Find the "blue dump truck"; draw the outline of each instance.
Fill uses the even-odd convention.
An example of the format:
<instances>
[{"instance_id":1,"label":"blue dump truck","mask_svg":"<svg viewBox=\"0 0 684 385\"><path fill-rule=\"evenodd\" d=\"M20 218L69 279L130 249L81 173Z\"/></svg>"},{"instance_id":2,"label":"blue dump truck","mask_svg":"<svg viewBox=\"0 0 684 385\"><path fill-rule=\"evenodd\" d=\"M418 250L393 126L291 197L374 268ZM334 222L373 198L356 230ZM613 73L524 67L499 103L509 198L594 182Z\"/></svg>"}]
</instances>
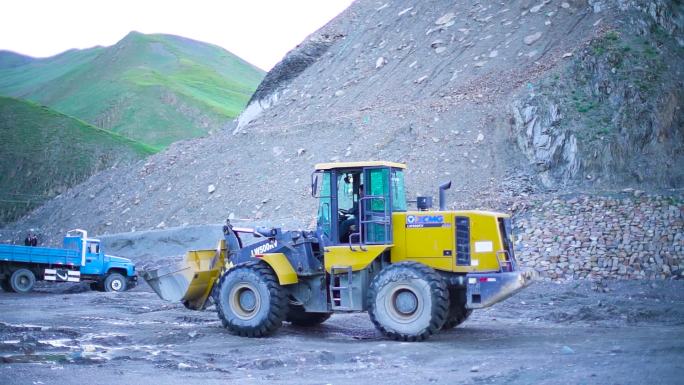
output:
<instances>
[{"instance_id":1,"label":"blue dump truck","mask_svg":"<svg viewBox=\"0 0 684 385\"><path fill-rule=\"evenodd\" d=\"M134 264L129 259L107 255L102 251L100 240L88 237L87 231L76 229L68 232L64 239L64 248L54 248L8 245L0 245L0 287L7 292L25 293L31 291L36 281L41 280L53 282L90 282L91 289L101 291L123 291L134 287L137 282L137 276Z\"/></svg>"}]
</instances>

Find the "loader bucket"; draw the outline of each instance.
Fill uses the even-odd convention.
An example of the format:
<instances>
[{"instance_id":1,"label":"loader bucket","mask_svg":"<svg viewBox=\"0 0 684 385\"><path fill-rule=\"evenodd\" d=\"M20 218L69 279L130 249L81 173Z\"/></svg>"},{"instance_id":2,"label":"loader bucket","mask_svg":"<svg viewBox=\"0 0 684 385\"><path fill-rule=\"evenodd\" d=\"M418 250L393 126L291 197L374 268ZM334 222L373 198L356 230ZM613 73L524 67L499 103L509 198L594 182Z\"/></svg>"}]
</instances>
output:
<instances>
[{"instance_id":1,"label":"loader bucket","mask_svg":"<svg viewBox=\"0 0 684 385\"><path fill-rule=\"evenodd\" d=\"M164 300L175 302L180 301L188 308L194 310L199 310L203 309L217 279L223 270L226 252L224 240L214 250L196 250L187 252L185 260L177 266L144 271L142 276L151 288Z\"/></svg>"}]
</instances>

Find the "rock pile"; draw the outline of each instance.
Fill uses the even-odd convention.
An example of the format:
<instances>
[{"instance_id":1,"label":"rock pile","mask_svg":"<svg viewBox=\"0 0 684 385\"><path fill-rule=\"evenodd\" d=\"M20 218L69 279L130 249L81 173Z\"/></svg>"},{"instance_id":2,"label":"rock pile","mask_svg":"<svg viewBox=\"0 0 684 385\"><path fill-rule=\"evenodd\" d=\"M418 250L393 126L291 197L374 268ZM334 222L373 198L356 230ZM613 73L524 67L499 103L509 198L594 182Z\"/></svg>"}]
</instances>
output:
<instances>
[{"instance_id":1,"label":"rock pile","mask_svg":"<svg viewBox=\"0 0 684 385\"><path fill-rule=\"evenodd\" d=\"M554 280L583 279L667 279L675 271L684 269L684 203L680 200L668 197L642 195L638 192L629 197L595 197L583 196L570 199L555 199L546 201L524 210L515 222L517 257L524 265L535 268L543 278Z\"/></svg>"}]
</instances>

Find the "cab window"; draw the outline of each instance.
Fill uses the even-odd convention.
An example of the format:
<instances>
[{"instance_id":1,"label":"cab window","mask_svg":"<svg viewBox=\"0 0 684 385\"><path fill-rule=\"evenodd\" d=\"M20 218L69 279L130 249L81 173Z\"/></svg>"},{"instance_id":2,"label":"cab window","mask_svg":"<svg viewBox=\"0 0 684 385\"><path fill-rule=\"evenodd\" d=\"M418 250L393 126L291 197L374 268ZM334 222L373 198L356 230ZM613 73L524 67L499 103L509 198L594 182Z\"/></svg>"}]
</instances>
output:
<instances>
[{"instance_id":1,"label":"cab window","mask_svg":"<svg viewBox=\"0 0 684 385\"><path fill-rule=\"evenodd\" d=\"M98 254L99 252L99 244L97 243L88 243L88 252L92 254Z\"/></svg>"},{"instance_id":2,"label":"cab window","mask_svg":"<svg viewBox=\"0 0 684 385\"><path fill-rule=\"evenodd\" d=\"M319 207L317 217L318 226L329 239L331 235L331 188L330 173L328 172L324 172L319 180L317 188L317 195L319 198Z\"/></svg>"},{"instance_id":3,"label":"cab window","mask_svg":"<svg viewBox=\"0 0 684 385\"><path fill-rule=\"evenodd\" d=\"M337 195L338 209L349 210L353 208L354 203L355 199L354 195L354 175L350 173L340 173L337 178Z\"/></svg>"},{"instance_id":4,"label":"cab window","mask_svg":"<svg viewBox=\"0 0 684 385\"><path fill-rule=\"evenodd\" d=\"M389 187L387 183L389 170L386 168L379 168L375 169L369 169L366 175L366 185L365 189L367 195L377 197L381 199L373 199L369 200L370 207L365 207L367 211L377 211L381 212L385 211L385 205L389 204Z\"/></svg>"},{"instance_id":5,"label":"cab window","mask_svg":"<svg viewBox=\"0 0 684 385\"><path fill-rule=\"evenodd\" d=\"M366 192L366 196L363 206L362 218L365 224L363 227L364 232L363 237L366 243L371 244L380 244L385 243L391 240L391 222L387 222L387 216L390 215L390 168L371 168L366 170L364 188Z\"/></svg>"},{"instance_id":6,"label":"cab window","mask_svg":"<svg viewBox=\"0 0 684 385\"><path fill-rule=\"evenodd\" d=\"M403 170L397 169L392 169L391 175L391 179L392 205L392 211L407 211L407 204L405 191L404 176Z\"/></svg>"}]
</instances>

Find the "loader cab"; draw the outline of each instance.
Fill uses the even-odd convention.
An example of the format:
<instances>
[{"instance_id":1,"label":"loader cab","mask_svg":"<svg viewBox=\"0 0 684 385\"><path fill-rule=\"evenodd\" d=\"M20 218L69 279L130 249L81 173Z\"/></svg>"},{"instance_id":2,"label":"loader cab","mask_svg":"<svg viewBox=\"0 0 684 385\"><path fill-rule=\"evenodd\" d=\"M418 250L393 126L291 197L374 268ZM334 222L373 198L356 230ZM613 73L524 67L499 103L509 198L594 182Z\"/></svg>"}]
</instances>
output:
<instances>
[{"instance_id":1,"label":"loader cab","mask_svg":"<svg viewBox=\"0 0 684 385\"><path fill-rule=\"evenodd\" d=\"M317 219L317 227L321 232L326 243L331 245L356 244L369 244L380 245L392 243L392 212L406 211L406 201L404 183L404 173L405 165L396 162L370 162L326 163L316 165L316 170L312 175L312 195L319 199Z\"/></svg>"}]
</instances>

